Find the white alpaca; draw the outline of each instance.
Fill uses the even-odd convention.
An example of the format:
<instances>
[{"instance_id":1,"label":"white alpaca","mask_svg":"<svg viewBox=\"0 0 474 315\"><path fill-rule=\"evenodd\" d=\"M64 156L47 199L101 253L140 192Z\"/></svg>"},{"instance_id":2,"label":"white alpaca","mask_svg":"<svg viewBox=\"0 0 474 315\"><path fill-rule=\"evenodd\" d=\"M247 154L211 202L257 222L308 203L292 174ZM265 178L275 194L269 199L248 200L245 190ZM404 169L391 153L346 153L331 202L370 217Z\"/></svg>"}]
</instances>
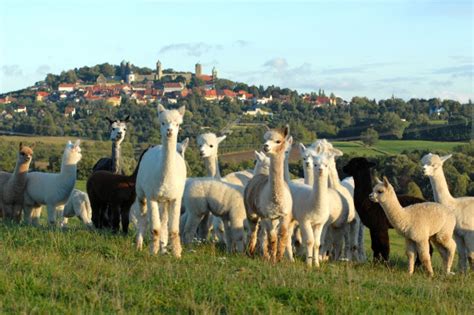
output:
<instances>
[{"instance_id":1,"label":"white alpaca","mask_svg":"<svg viewBox=\"0 0 474 315\"><path fill-rule=\"evenodd\" d=\"M13 220L17 223L19 223L21 219L21 215L23 204L23 197L26 186L27 178L27 174L32 158L33 153L32 148L25 146L20 142L16 165L13 173L0 172L0 214L2 214L5 221L9 220Z\"/></svg>"},{"instance_id":2,"label":"white alpaca","mask_svg":"<svg viewBox=\"0 0 474 315\"><path fill-rule=\"evenodd\" d=\"M288 236L288 229L291 219L292 197L284 176L284 170L286 143L289 137L289 127L287 126L282 130L271 130L266 132L264 136L265 141L264 150L270 158L270 170L269 175L256 175L250 180L245 189L244 196L244 201L250 228L249 253L253 254L256 248L258 231L257 226L261 218L260 226L265 230L269 240L269 255L267 255L267 249L265 245L264 250L264 257L270 258L274 261L280 260L283 256L287 244ZM279 235L276 234L279 229Z\"/></svg>"},{"instance_id":3,"label":"white alpaca","mask_svg":"<svg viewBox=\"0 0 474 315\"><path fill-rule=\"evenodd\" d=\"M227 249L230 252L235 251L240 252L244 252L244 226L246 218L246 214L243 199L243 187L225 182L215 178L202 178L190 179L187 183L185 190L183 201L186 209L186 220L184 230L184 242L187 244L192 241L198 225L202 218L210 211L213 215L222 219L222 224L216 220L213 221L213 227L217 236L224 236ZM255 172L264 173L266 157L256 151L257 161ZM223 225L224 234L219 235L222 228Z\"/></svg>"},{"instance_id":4,"label":"white alpaca","mask_svg":"<svg viewBox=\"0 0 474 315\"><path fill-rule=\"evenodd\" d=\"M68 223L68 219L77 216L88 228L93 228L92 217L92 210L89 199L87 193L81 191L77 189L73 189L68 200L64 206L63 211L63 220L61 224L62 227L66 227Z\"/></svg>"},{"instance_id":5,"label":"white alpaca","mask_svg":"<svg viewBox=\"0 0 474 315\"><path fill-rule=\"evenodd\" d=\"M430 240L438 249L442 257L444 264L446 273L449 274L455 253L456 245L452 237L456 222L454 214L449 208L438 203L428 202L416 204L403 208L400 204L393 188L385 176L382 183L379 179L377 184L373 189L370 199L374 202L380 203L389 221L396 230L405 237L406 243L406 251L408 258L408 266L409 274L413 274L416 253L418 253L420 260L431 277L433 272L429 250Z\"/></svg>"},{"instance_id":6,"label":"white alpaca","mask_svg":"<svg viewBox=\"0 0 474 315\"><path fill-rule=\"evenodd\" d=\"M291 183L290 187L293 199L293 206L292 213L293 217L298 223L300 227L302 236L302 243L306 251L306 264L311 267L314 261L316 268L320 265L319 261L321 240L324 239L325 229L330 219L331 209L336 203L341 209L339 194L334 190L328 188L329 172L329 157L323 153L313 156L314 169L313 167L314 179L313 186Z\"/></svg>"},{"instance_id":7,"label":"white alpaca","mask_svg":"<svg viewBox=\"0 0 474 315\"><path fill-rule=\"evenodd\" d=\"M456 242L459 256L459 260L458 264L461 271L467 271L467 262L469 259L471 270L474 270L474 197L467 197L455 198L450 194L446 179L443 170L443 163L453 155L449 155L440 157L438 155L429 153L422 158L422 162L425 175L429 177L431 183L435 201L440 203L453 210L456 217L456 225L454 234L454 238Z\"/></svg>"},{"instance_id":8,"label":"white alpaca","mask_svg":"<svg viewBox=\"0 0 474 315\"><path fill-rule=\"evenodd\" d=\"M184 105L177 110L167 110L160 104L158 108L162 147L154 147L147 151L143 156L138 172L136 184L136 192L140 210L138 217L137 249L141 250L143 246L143 240L146 228L147 218L150 223L152 239L150 250L152 254L157 254L160 247L160 235L168 236L168 224L161 224L161 218L169 218L169 234L171 241L173 255L177 258L181 257L182 250L179 233L179 223L181 204L186 178L186 165L184 159L176 150L179 127L182 123L185 110ZM160 251L165 254L167 240L163 240Z\"/></svg>"},{"instance_id":9,"label":"white alpaca","mask_svg":"<svg viewBox=\"0 0 474 315\"><path fill-rule=\"evenodd\" d=\"M71 193L75 185L77 173L77 163L82 159L80 144L80 140L77 140L74 145L69 141L65 149L63 154L60 173L48 173L34 172L28 173L27 179L27 183L24 196L24 218L25 222L30 224L39 225L39 220L41 213L41 206L46 204L48 216L48 221L50 225L56 225L56 208L65 204Z\"/></svg>"}]
</instances>

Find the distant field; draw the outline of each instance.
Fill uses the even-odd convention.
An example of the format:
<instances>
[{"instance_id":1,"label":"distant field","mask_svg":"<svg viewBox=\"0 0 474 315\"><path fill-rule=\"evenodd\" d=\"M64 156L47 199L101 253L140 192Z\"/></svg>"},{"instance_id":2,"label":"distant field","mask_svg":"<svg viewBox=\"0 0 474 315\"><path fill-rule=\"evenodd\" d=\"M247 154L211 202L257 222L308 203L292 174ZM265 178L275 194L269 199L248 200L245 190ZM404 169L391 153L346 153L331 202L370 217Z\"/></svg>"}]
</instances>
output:
<instances>
[{"instance_id":1,"label":"distant field","mask_svg":"<svg viewBox=\"0 0 474 315\"><path fill-rule=\"evenodd\" d=\"M68 140L74 141L81 138L75 137L57 137L37 136L33 137L19 136L0 136L0 141L18 142L22 141L26 143L37 142L42 142L48 144L65 144ZM86 139L85 141L92 143L101 143L105 141L98 141Z\"/></svg>"}]
</instances>

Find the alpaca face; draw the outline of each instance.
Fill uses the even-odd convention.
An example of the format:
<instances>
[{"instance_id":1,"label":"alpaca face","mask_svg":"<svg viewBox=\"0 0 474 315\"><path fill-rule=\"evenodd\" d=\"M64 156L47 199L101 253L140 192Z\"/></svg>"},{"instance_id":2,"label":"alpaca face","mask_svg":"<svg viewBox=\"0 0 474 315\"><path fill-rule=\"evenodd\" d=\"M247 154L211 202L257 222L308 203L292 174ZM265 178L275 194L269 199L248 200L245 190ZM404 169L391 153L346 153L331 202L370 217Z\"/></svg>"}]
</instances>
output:
<instances>
[{"instance_id":1,"label":"alpaca face","mask_svg":"<svg viewBox=\"0 0 474 315\"><path fill-rule=\"evenodd\" d=\"M299 146L299 150L300 156L303 161L303 166L307 169L311 169L312 171L313 165L313 159L312 154L314 154L314 152L311 148L307 148L303 145L305 144L300 143Z\"/></svg>"},{"instance_id":2,"label":"alpaca face","mask_svg":"<svg viewBox=\"0 0 474 315\"><path fill-rule=\"evenodd\" d=\"M275 155L283 151L287 150L287 144L286 142L289 138L289 128L288 126L281 130L275 129L268 131L264 134L264 138L265 142L263 146L263 150L266 154L271 155Z\"/></svg>"},{"instance_id":3,"label":"alpaca face","mask_svg":"<svg viewBox=\"0 0 474 315\"><path fill-rule=\"evenodd\" d=\"M267 174L269 173L270 165L270 158L263 153L261 152L255 151L256 161L256 162L254 170L254 174Z\"/></svg>"},{"instance_id":4,"label":"alpaca face","mask_svg":"<svg viewBox=\"0 0 474 315\"><path fill-rule=\"evenodd\" d=\"M324 153L323 154L313 155L312 158L313 158L314 174L315 177L319 177L324 175L327 174L329 166L330 166L330 159L328 155Z\"/></svg>"},{"instance_id":5,"label":"alpaca face","mask_svg":"<svg viewBox=\"0 0 474 315\"><path fill-rule=\"evenodd\" d=\"M381 203L382 203L386 202L389 197L390 192L394 189L393 188L386 177L384 177L383 182L381 181L377 178L376 179L378 183L373 187L373 192L369 195L369 199L374 202Z\"/></svg>"},{"instance_id":6,"label":"alpaca face","mask_svg":"<svg viewBox=\"0 0 474 315\"><path fill-rule=\"evenodd\" d=\"M184 139L186 140L181 141L183 142L177 144L177 151L184 159L185 152L189 144L189 138Z\"/></svg>"},{"instance_id":7,"label":"alpaca face","mask_svg":"<svg viewBox=\"0 0 474 315\"><path fill-rule=\"evenodd\" d=\"M63 156L63 161L64 161L66 165L74 165L78 163L81 159L82 157L80 145L80 140L77 140L73 145L70 140L66 146Z\"/></svg>"},{"instance_id":8,"label":"alpaca face","mask_svg":"<svg viewBox=\"0 0 474 315\"><path fill-rule=\"evenodd\" d=\"M359 158L354 158L349 161L348 164L343 167L343 172L351 176L356 176L362 172L366 171L375 166L377 164L368 161L366 158L358 157Z\"/></svg>"},{"instance_id":9,"label":"alpaca face","mask_svg":"<svg viewBox=\"0 0 474 315\"><path fill-rule=\"evenodd\" d=\"M175 109L171 110L167 110L160 104L158 107L159 119L160 125L160 129L162 136L169 139L173 138L177 138L180 126L182 124L185 111L184 105L177 110Z\"/></svg>"},{"instance_id":10,"label":"alpaca face","mask_svg":"<svg viewBox=\"0 0 474 315\"><path fill-rule=\"evenodd\" d=\"M110 136L110 140L111 140L117 143L121 143L124 140L127 129L126 122L115 120L111 125L112 130Z\"/></svg>"},{"instance_id":11,"label":"alpaca face","mask_svg":"<svg viewBox=\"0 0 474 315\"><path fill-rule=\"evenodd\" d=\"M219 143L223 141L226 137L225 135L221 137L217 137L214 133L206 133L198 136L197 141L197 143L201 157L206 158L214 156L217 156Z\"/></svg>"},{"instance_id":12,"label":"alpaca face","mask_svg":"<svg viewBox=\"0 0 474 315\"><path fill-rule=\"evenodd\" d=\"M30 147L24 146L20 143L18 156L20 164L30 163L32 159L33 151Z\"/></svg>"},{"instance_id":13,"label":"alpaca face","mask_svg":"<svg viewBox=\"0 0 474 315\"><path fill-rule=\"evenodd\" d=\"M440 157L436 154L429 153L422 158L421 161L423 165L423 169L425 177L426 176L434 176L437 170L442 169L443 165L443 164L447 159L451 158L452 155L448 155L441 157Z\"/></svg>"}]
</instances>

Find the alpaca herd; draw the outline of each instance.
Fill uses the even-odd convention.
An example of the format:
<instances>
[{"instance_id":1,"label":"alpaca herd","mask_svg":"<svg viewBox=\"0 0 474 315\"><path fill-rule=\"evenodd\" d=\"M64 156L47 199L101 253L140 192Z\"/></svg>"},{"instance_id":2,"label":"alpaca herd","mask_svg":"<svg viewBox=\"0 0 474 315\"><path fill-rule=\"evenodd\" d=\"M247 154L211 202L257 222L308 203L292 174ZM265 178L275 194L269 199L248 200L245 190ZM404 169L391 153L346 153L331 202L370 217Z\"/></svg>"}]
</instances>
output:
<instances>
[{"instance_id":1,"label":"alpaca herd","mask_svg":"<svg viewBox=\"0 0 474 315\"><path fill-rule=\"evenodd\" d=\"M458 251L460 271L474 270L474 197L455 198L450 195L442 165L451 155L441 157L431 153L424 156L421 161L425 175L430 178L435 202L428 202L416 197L397 195L386 177L373 184L371 170L376 165L364 158L352 158L342 171L351 176L340 181L335 160L343 154L326 140L318 140L308 146L299 143L299 152L303 163L304 179L291 179L289 169L289 155L293 142L288 125L281 129L270 129L264 135L263 152L255 152L256 162L254 170L243 170L221 177L218 160L218 146L227 136L218 137L210 132L199 136L196 141L207 172L207 177L187 178L185 154L190 139L178 143L178 135L186 108L166 109L159 104L158 113L162 143L142 151L134 172L128 176L122 173L120 158L120 146L125 137L128 117L123 120L110 120L112 148L112 157L98 160L87 182L87 193L74 189L78 163L82 157L79 139L74 143L68 142L64 150L59 173L28 172L34 149L20 144L16 164L12 173L0 172L0 212L5 222L19 223L22 217L26 224L39 225L42 206L46 206L48 223L54 227L58 219L62 227L67 227L68 218L76 216L89 228L100 229L107 228L127 234L130 220L136 225L136 249L142 250L146 235L150 235L150 254L167 253L169 240L172 255L179 259L182 255L182 243L187 246L197 238L215 240L223 243L229 253L246 253L251 256L259 255L275 264L285 258L293 262L296 256L302 256L308 267L319 267L323 260L364 262L366 258L363 243L363 227L369 228L374 260L388 261L390 252L388 229L393 228L405 238L409 274L414 273L415 259L419 260L429 275L433 275L430 253L431 244L438 249L444 264L444 271L450 275L456 249Z\"/></svg>"}]
</instances>

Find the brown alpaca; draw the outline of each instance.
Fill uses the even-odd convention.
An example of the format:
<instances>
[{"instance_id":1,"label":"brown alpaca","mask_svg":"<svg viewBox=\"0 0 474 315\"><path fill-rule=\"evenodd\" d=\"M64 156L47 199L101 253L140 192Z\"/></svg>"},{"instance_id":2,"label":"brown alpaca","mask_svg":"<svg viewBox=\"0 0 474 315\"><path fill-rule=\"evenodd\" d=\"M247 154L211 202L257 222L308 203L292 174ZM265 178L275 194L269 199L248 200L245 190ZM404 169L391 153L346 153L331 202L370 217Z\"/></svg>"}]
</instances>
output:
<instances>
[{"instance_id":1,"label":"brown alpaca","mask_svg":"<svg viewBox=\"0 0 474 315\"><path fill-rule=\"evenodd\" d=\"M249 243L249 252L252 256L255 251L257 241L258 223L261 218L260 225L265 229L268 240L269 248L264 247L264 257L273 261L280 260L283 256L288 236L288 227L291 219L292 199L288 185L284 178L284 166L286 145L286 141L289 137L289 127L287 126L282 130L273 129L267 132L264 136L265 141L264 148L265 153L270 157L270 171L269 175L258 175L252 178L247 185L244 192L244 201L251 232ZM279 228L279 234L277 238L277 228Z\"/></svg>"},{"instance_id":2,"label":"brown alpaca","mask_svg":"<svg viewBox=\"0 0 474 315\"><path fill-rule=\"evenodd\" d=\"M23 203L23 197L27 179L27 174L32 158L33 152L32 148L25 146L20 142L17 162L13 173L0 172L0 209L3 210L3 216L4 220L13 220L17 223L20 223Z\"/></svg>"},{"instance_id":3,"label":"brown alpaca","mask_svg":"<svg viewBox=\"0 0 474 315\"><path fill-rule=\"evenodd\" d=\"M118 232L120 227L120 220L122 223L122 233L128 234L129 216L130 208L134 201L136 196L135 191L135 187L136 179L140 163L143 155L148 149L146 149L141 155L133 174L129 176L114 174L108 171L97 171L91 174L87 182L87 191L90 201L92 209L92 222L96 228L106 228L111 227L114 232Z\"/></svg>"}]
</instances>

